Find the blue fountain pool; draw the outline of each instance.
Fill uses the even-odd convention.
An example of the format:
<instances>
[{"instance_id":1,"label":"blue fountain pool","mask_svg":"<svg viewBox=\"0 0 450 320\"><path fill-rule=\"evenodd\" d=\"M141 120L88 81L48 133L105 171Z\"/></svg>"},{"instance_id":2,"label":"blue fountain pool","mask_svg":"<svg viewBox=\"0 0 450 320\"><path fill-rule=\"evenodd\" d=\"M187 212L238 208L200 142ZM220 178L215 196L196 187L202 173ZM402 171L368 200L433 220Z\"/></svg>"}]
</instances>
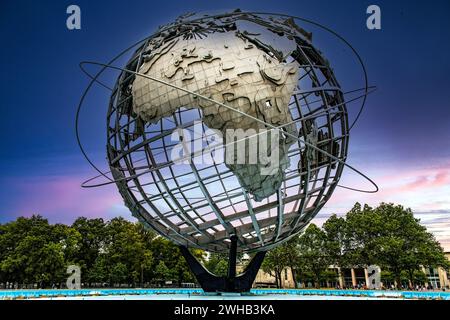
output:
<instances>
[{"instance_id":1,"label":"blue fountain pool","mask_svg":"<svg viewBox=\"0 0 450 320\"><path fill-rule=\"evenodd\" d=\"M430 291L394 291L350 290L290 289L252 289L250 293L242 295L236 294L213 295L204 293L202 289L92 289L70 290L0 290L0 299L61 299L90 300L94 299L105 300L181 300L189 299L196 300L231 300L242 299L259 300L263 299L286 300L309 300L313 299L326 300L355 299L361 300L384 299L431 299L450 300L450 292Z\"/></svg>"}]
</instances>

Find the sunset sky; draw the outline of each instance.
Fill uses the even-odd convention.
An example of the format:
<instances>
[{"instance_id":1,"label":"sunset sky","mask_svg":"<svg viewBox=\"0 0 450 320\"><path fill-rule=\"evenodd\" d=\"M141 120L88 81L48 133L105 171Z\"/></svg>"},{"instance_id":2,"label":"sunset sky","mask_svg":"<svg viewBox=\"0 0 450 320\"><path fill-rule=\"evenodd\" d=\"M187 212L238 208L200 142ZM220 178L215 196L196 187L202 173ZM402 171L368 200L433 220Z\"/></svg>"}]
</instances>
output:
<instances>
[{"instance_id":1,"label":"sunset sky","mask_svg":"<svg viewBox=\"0 0 450 320\"><path fill-rule=\"evenodd\" d=\"M0 222L10 221L20 216L43 215L53 222L71 223L78 216L113 218L120 215L132 219L114 186L84 190L79 184L96 174L82 157L75 140L74 121L76 107L88 80L77 65L83 60L106 62L129 45L151 34L160 25L169 22L184 12L236 9L288 13L322 23L346 38L360 54L366 65L370 85L376 85L378 90L369 96L365 112L351 133L348 162L375 180L381 191L375 194L362 194L338 188L314 222L320 224L332 213L344 214L356 201L374 206L382 202L393 202L411 208L448 251L450 247L450 38L450 1L299 1L129 1L114 1L102 3L95 1L4 1L0 2L0 38L3 44L0 53L1 74L0 79L2 122L1 131ZM313 32L313 42L330 61L344 90L356 89L363 86L361 72L349 50L333 37L310 25L304 24L304 28ZM105 116L109 92L99 89L90 99L81 117L82 138L90 155L103 168L107 167L105 156ZM82 30L70 32L66 27L66 7L71 4L79 5L82 12ZM371 31L366 28L366 7L371 4L378 4L382 11L382 30ZM371 189L370 184L347 169L341 181L343 185ZM356 114L359 104L348 105L352 120Z\"/></svg>"}]
</instances>

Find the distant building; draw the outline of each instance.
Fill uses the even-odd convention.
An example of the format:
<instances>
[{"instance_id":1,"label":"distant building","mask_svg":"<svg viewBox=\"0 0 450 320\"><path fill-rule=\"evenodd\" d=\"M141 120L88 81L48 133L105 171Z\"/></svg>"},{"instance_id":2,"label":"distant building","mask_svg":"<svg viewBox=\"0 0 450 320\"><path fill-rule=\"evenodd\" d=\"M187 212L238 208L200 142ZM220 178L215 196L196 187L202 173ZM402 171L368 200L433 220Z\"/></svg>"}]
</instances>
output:
<instances>
[{"instance_id":1,"label":"distant building","mask_svg":"<svg viewBox=\"0 0 450 320\"><path fill-rule=\"evenodd\" d=\"M327 270L336 274L335 281L324 281L319 285L322 287L326 287L333 288L338 286L342 288L344 287L351 288L361 286L369 286L368 272L366 268L343 268L340 277L339 268L332 266ZM449 275L447 273L443 268L427 268L423 267L422 269L428 280L425 284L425 286L431 285L434 288L445 288L450 289ZM254 283L254 287L276 287L275 277L267 273L260 269L257 275ZM281 282L283 288L295 288L295 283L290 268L285 268L282 273ZM297 286L305 288L314 286L314 283L299 283ZM450 262L450 252L446 252L445 255ZM390 287L391 283L384 283L384 287Z\"/></svg>"}]
</instances>

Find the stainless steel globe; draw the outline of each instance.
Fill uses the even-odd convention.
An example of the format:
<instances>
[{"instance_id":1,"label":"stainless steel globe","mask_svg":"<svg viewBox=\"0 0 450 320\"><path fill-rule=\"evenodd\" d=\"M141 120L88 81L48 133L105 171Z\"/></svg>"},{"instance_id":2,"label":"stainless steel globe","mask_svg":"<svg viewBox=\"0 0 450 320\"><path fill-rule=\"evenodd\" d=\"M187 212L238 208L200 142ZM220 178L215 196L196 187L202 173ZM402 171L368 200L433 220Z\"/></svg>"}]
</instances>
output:
<instances>
[{"instance_id":1,"label":"stainless steel globe","mask_svg":"<svg viewBox=\"0 0 450 320\"><path fill-rule=\"evenodd\" d=\"M313 45L311 34L302 29L290 18L244 13L237 11L220 15L184 16L172 23L162 27L135 52L117 79L111 98L108 112L107 147L109 164L120 193L132 214L147 226L180 245L199 248L214 252L230 251L230 236L236 235L238 251L260 251L270 249L300 232L328 201L339 181L347 154L349 132L346 106L343 93L328 62ZM280 162L271 175L260 174L261 164L245 164L235 165L219 161L209 146L210 141L202 139L200 145L204 155L210 153L212 162L204 163L193 161L198 155L195 150L188 154L188 161L181 163L173 158L173 151L180 143L174 140L174 134L181 129L194 134L200 125L203 134L212 128L223 134L226 129L280 129Z\"/></svg>"}]
</instances>

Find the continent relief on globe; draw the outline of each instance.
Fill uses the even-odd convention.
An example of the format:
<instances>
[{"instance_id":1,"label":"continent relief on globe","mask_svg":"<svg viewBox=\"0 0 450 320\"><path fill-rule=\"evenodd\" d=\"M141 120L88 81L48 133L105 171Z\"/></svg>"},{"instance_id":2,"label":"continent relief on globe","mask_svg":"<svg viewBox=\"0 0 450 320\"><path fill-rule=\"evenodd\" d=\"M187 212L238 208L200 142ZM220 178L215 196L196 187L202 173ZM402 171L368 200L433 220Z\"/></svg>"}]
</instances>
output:
<instances>
[{"instance_id":1,"label":"continent relief on globe","mask_svg":"<svg viewBox=\"0 0 450 320\"><path fill-rule=\"evenodd\" d=\"M179 37L167 42L151 52L145 59L138 72L199 94L231 107L276 126L286 125L283 129L297 137L297 132L288 108L291 97L299 79L299 64L295 61L287 63L279 61L242 37L236 32L215 32L202 39L185 39ZM144 77L138 75L132 84L133 110L144 122L156 123L163 118L173 115L178 108L200 108L203 115L203 121L209 128L220 130L225 138L227 129L252 129L258 132L269 127L251 118L202 98ZM236 175L242 187L259 201L277 192L284 178L284 171L289 166L288 149L296 140L280 133L278 146L272 146L267 142L268 156L274 147L279 147L279 164L269 173L262 174L262 166L268 166L265 162L259 161L255 164L243 163L226 163L227 167ZM254 157L251 147L245 154L246 158Z\"/></svg>"}]
</instances>

